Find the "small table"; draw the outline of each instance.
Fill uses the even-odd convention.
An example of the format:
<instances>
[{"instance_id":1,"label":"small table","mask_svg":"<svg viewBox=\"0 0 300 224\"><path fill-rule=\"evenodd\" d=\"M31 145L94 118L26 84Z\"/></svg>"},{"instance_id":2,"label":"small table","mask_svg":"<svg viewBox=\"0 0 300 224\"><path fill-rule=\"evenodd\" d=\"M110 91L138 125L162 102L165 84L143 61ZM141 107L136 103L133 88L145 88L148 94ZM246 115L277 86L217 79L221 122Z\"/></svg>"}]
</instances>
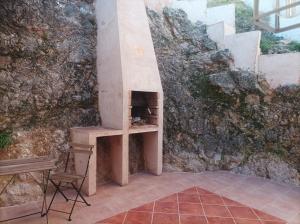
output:
<instances>
[{"instance_id":1,"label":"small table","mask_svg":"<svg viewBox=\"0 0 300 224\"><path fill-rule=\"evenodd\" d=\"M45 214L47 223L48 223L48 217L47 212L44 213L44 207L46 211L47 210L46 196L49 177L51 170L56 168L55 161L56 163L56 159L46 156L43 157L23 159L4 160L0 160L0 176L12 175L9 181L0 192L0 197L3 193L18 174L42 171L43 175L43 180L41 184L39 184L43 192L43 202L41 211L13 218L6 220L0 220L0 222L3 222L21 218L40 213L43 217Z\"/></svg>"}]
</instances>

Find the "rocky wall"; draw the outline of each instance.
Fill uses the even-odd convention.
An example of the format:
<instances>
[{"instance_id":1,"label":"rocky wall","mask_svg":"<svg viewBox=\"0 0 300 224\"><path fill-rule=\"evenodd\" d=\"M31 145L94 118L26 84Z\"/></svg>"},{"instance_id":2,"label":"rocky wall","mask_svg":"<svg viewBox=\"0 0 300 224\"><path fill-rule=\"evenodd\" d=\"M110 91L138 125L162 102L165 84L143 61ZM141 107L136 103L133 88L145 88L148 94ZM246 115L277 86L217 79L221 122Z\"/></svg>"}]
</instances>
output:
<instances>
[{"instance_id":1,"label":"rocky wall","mask_svg":"<svg viewBox=\"0 0 300 224\"><path fill-rule=\"evenodd\" d=\"M216 44L209 39L206 30L206 26L200 23L192 24L183 11L165 8L163 12L159 14L148 9L148 15L156 54L165 94L164 105L164 169L168 171L176 171L199 172L206 170L215 170L224 169L239 173L259 176L296 185L300 184L300 104L300 87L296 85L288 86L272 89L262 76L245 71L231 71L232 56L228 50L218 50Z\"/></svg>"},{"instance_id":2,"label":"rocky wall","mask_svg":"<svg viewBox=\"0 0 300 224\"><path fill-rule=\"evenodd\" d=\"M69 128L73 126L99 125L99 117L97 105L96 54L96 24L93 0L59 0L55 1L33 0L11 0L9 1L0 1L0 148L0 159L22 158L49 154L52 150L62 160L62 152L68 150ZM20 175L9 189L0 199L0 205L11 205L39 198L41 192L35 181L40 181L39 175L32 176L28 175ZM4 186L9 177L2 177L0 181L0 187Z\"/></svg>"}]
</instances>

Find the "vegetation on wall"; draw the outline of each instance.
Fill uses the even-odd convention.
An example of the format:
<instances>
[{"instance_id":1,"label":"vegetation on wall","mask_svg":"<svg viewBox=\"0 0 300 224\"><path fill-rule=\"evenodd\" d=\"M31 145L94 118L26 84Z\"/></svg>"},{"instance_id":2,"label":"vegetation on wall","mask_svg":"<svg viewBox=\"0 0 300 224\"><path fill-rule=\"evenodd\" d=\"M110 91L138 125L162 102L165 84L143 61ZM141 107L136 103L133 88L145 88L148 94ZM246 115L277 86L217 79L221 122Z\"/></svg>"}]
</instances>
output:
<instances>
[{"instance_id":1,"label":"vegetation on wall","mask_svg":"<svg viewBox=\"0 0 300 224\"><path fill-rule=\"evenodd\" d=\"M11 143L12 141L11 132L7 131L2 131L4 132L0 132L0 149L4 149L8 147Z\"/></svg>"},{"instance_id":2,"label":"vegetation on wall","mask_svg":"<svg viewBox=\"0 0 300 224\"><path fill-rule=\"evenodd\" d=\"M273 33L264 31L265 32L262 32L260 47L263 54L267 54L271 53L271 51L275 49L279 46L281 41L284 38L276 36ZM274 53L280 53L275 51Z\"/></svg>"},{"instance_id":3,"label":"vegetation on wall","mask_svg":"<svg viewBox=\"0 0 300 224\"><path fill-rule=\"evenodd\" d=\"M296 51L300 52L300 42L294 41L293 41L288 44L288 48L292 51Z\"/></svg>"},{"instance_id":4,"label":"vegetation on wall","mask_svg":"<svg viewBox=\"0 0 300 224\"><path fill-rule=\"evenodd\" d=\"M233 102L232 98L222 92L222 90L215 86L211 85L211 83L209 79L209 74L201 73L193 73L190 78L190 82L189 89L191 92L193 97L197 99L201 98L205 100L206 100L207 103L215 103L222 106L226 107L232 104L233 104Z\"/></svg>"},{"instance_id":5,"label":"vegetation on wall","mask_svg":"<svg viewBox=\"0 0 300 224\"><path fill-rule=\"evenodd\" d=\"M257 29L253 22L253 12L252 8L246 5L243 1L239 0L208 0L208 7L213 7L228 4L234 3L236 7L236 32L239 33L252 31ZM263 54L285 53L292 52L300 52L300 42L296 41L292 41L290 42L282 37L280 37L271 32L266 31L262 30L261 42L260 46Z\"/></svg>"},{"instance_id":6,"label":"vegetation on wall","mask_svg":"<svg viewBox=\"0 0 300 224\"><path fill-rule=\"evenodd\" d=\"M234 3L238 4L242 4L244 3L240 0L208 0L208 7L212 7L219 6L221 5Z\"/></svg>"}]
</instances>

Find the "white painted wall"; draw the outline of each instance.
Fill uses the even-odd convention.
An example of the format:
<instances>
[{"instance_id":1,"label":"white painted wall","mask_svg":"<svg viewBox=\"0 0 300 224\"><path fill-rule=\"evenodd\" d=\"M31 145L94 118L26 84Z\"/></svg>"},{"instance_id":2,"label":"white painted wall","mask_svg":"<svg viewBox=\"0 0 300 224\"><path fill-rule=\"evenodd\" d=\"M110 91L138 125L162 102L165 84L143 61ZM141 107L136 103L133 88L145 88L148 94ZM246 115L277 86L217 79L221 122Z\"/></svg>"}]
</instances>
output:
<instances>
[{"instance_id":1,"label":"white painted wall","mask_svg":"<svg viewBox=\"0 0 300 224\"><path fill-rule=\"evenodd\" d=\"M178 0L173 0L171 7L177 9L181 9L187 13L188 17L192 22L203 21L204 21L207 15L207 0L184 0L186 1Z\"/></svg>"},{"instance_id":2,"label":"white painted wall","mask_svg":"<svg viewBox=\"0 0 300 224\"><path fill-rule=\"evenodd\" d=\"M235 5L233 4L229 4L220 6L214 7L212 7L207 9L207 14L203 21L205 24L210 25L220 22L224 22L227 25L233 28L235 34Z\"/></svg>"},{"instance_id":3,"label":"white painted wall","mask_svg":"<svg viewBox=\"0 0 300 224\"><path fill-rule=\"evenodd\" d=\"M230 50L234 58L234 67L239 68L256 72L258 68L257 62L260 54L260 48L261 32L259 31L254 31L250 32L242 33L231 35L225 36L224 41L224 47Z\"/></svg>"},{"instance_id":4,"label":"white painted wall","mask_svg":"<svg viewBox=\"0 0 300 224\"><path fill-rule=\"evenodd\" d=\"M193 22L200 21L198 20L202 21L205 19L207 10L207 0L144 0L147 7L159 12L160 11L165 7L169 7L177 9L181 9L187 13L189 19Z\"/></svg>"},{"instance_id":5,"label":"white painted wall","mask_svg":"<svg viewBox=\"0 0 300 224\"><path fill-rule=\"evenodd\" d=\"M219 48L224 48L225 46L224 47L225 30L225 26L224 22L220 22L207 26L207 33L210 38L217 43Z\"/></svg>"},{"instance_id":6,"label":"white painted wall","mask_svg":"<svg viewBox=\"0 0 300 224\"><path fill-rule=\"evenodd\" d=\"M146 5L150 8L160 12L164 7L171 7L177 9L181 9L187 13L189 19L193 22L199 21L203 22L208 25L217 24L215 23L223 22L228 26L225 31L227 35L235 33L235 4L229 4L215 7L207 8L207 0L144 0Z\"/></svg>"},{"instance_id":7,"label":"white painted wall","mask_svg":"<svg viewBox=\"0 0 300 224\"><path fill-rule=\"evenodd\" d=\"M232 35L236 33L236 29L235 26L227 25L229 24L224 23L224 35Z\"/></svg>"},{"instance_id":8,"label":"white painted wall","mask_svg":"<svg viewBox=\"0 0 300 224\"><path fill-rule=\"evenodd\" d=\"M225 24L223 20L222 22L220 22L210 25L207 26L207 32L210 38L218 44L218 47L222 49L225 48L224 42L225 40L225 36L232 35L236 34L235 33L235 28L230 26L230 25Z\"/></svg>"},{"instance_id":9,"label":"white painted wall","mask_svg":"<svg viewBox=\"0 0 300 224\"><path fill-rule=\"evenodd\" d=\"M300 53L290 53L286 54L281 54L263 55L259 56L259 71L265 75L267 80L273 88L275 88L281 85L300 84Z\"/></svg>"},{"instance_id":10,"label":"white painted wall","mask_svg":"<svg viewBox=\"0 0 300 224\"><path fill-rule=\"evenodd\" d=\"M170 6L173 0L143 0L145 1L145 5L149 8L156 11L160 11L165 7Z\"/></svg>"}]
</instances>

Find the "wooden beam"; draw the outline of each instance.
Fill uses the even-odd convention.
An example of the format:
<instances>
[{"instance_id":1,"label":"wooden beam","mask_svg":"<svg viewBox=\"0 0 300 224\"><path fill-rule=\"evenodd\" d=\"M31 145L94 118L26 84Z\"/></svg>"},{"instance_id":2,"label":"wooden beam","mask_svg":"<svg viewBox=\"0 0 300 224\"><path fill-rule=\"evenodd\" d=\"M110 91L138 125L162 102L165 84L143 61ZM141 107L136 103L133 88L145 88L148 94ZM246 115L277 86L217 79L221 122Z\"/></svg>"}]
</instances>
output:
<instances>
[{"instance_id":1,"label":"wooden beam","mask_svg":"<svg viewBox=\"0 0 300 224\"><path fill-rule=\"evenodd\" d=\"M253 15L253 19L256 20L257 16L258 18L259 12L259 0L254 0L254 6Z\"/></svg>"},{"instance_id":2,"label":"wooden beam","mask_svg":"<svg viewBox=\"0 0 300 224\"><path fill-rule=\"evenodd\" d=\"M296 2L279 8L277 9L272 10L268 12L264 13L260 15L258 15L253 19L257 20L261 20L260 19L276 13L278 13L282 11L287 9L296 7L296 6L300 5L300 2Z\"/></svg>"},{"instance_id":3,"label":"wooden beam","mask_svg":"<svg viewBox=\"0 0 300 224\"><path fill-rule=\"evenodd\" d=\"M276 32L276 30L274 28L267 24L262 22L254 21L254 23L255 25L260 27L270 32Z\"/></svg>"},{"instance_id":4,"label":"wooden beam","mask_svg":"<svg viewBox=\"0 0 300 224\"><path fill-rule=\"evenodd\" d=\"M275 15L275 30L279 30L280 28L280 19L279 15Z\"/></svg>"},{"instance_id":5,"label":"wooden beam","mask_svg":"<svg viewBox=\"0 0 300 224\"><path fill-rule=\"evenodd\" d=\"M281 28L277 31L276 30L277 34L279 32L283 32L298 28L300 28L300 23L296 24L289 26Z\"/></svg>"}]
</instances>

